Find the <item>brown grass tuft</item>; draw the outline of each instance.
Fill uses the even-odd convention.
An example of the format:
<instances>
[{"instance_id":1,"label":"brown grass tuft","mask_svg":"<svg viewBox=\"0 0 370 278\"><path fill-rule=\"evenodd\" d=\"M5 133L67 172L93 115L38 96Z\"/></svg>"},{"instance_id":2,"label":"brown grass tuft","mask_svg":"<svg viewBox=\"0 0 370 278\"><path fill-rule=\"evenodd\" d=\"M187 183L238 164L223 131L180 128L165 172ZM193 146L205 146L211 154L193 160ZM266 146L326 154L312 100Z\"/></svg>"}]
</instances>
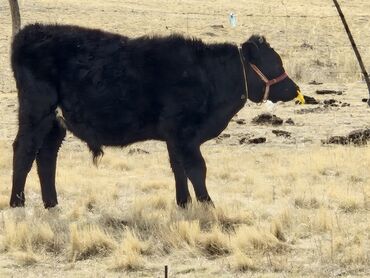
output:
<instances>
[{"instance_id":1,"label":"brown grass tuft","mask_svg":"<svg viewBox=\"0 0 370 278\"><path fill-rule=\"evenodd\" d=\"M239 249L244 252L249 252L247 251L255 250L261 252L269 251L270 252L281 253L289 250L289 246L285 243L281 243L272 233L264 231L255 227L241 226L236 232L235 236L232 239L232 245L235 249Z\"/></svg>"},{"instance_id":2,"label":"brown grass tuft","mask_svg":"<svg viewBox=\"0 0 370 278\"><path fill-rule=\"evenodd\" d=\"M123 236L123 240L119 248L119 250L123 253L128 253L132 252L140 254L149 254L150 248L149 242L144 241L139 238L135 232L135 231L129 229L125 231Z\"/></svg>"},{"instance_id":3,"label":"brown grass tuft","mask_svg":"<svg viewBox=\"0 0 370 278\"><path fill-rule=\"evenodd\" d=\"M89 257L97 255L104 256L115 247L115 243L111 237L97 226L93 225L89 225L78 227L75 223L70 225L70 250L71 256L73 260L80 260L85 259Z\"/></svg>"},{"instance_id":4,"label":"brown grass tuft","mask_svg":"<svg viewBox=\"0 0 370 278\"><path fill-rule=\"evenodd\" d=\"M359 199L354 197L348 196L338 201L338 206L343 212L348 213L354 213L360 209L361 209L362 205L362 200Z\"/></svg>"},{"instance_id":5,"label":"brown grass tuft","mask_svg":"<svg viewBox=\"0 0 370 278\"><path fill-rule=\"evenodd\" d=\"M195 247L198 240L200 236L201 232L199 221L180 221L171 225L170 230L171 234L175 235L174 236L172 240L172 244L176 247L180 247L184 246L184 243L191 247Z\"/></svg>"},{"instance_id":6,"label":"brown grass tuft","mask_svg":"<svg viewBox=\"0 0 370 278\"><path fill-rule=\"evenodd\" d=\"M27 250L25 251L16 251L11 253L11 255L20 266L30 266L35 264L41 260L38 255L37 255L31 250Z\"/></svg>"},{"instance_id":7,"label":"brown grass tuft","mask_svg":"<svg viewBox=\"0 0 370 278\"><path fill-rule=\"evenodd\" d=\"M114 257L111 268L116 271L123 271L121 270L128 271L136 271L144 268L145 264L145 263L144 259L139 255L141 254L136 253L131 253L125 254L118 257Z\"/></svg>"},{"instance_id":8,"label":"brown grass tuft","mask_svg":"<svg viewBox=\"0 0 370 278\"><path fill-rule=\"evenodd\" d=\"M141 240L139 238L135 233L135 232L131 230L127 230L123 235L123 239L120 245L117 249L113 254L113 256L111 264L111 268L115 270L120 270L133 271L138 270L143 268L145 264L142 255L144 254L148 254L149 248L149 243Z\"/></svg>"},{"instance_id":9,"label":"brown grass tuft","mask_svg":"<svg viewBox=\"0 0 370 278\"><path fill-rule=\"evenodd\" d=\"M55 241L54 233L48 223L42 223L37 221L33 222L22 221L18 222L11 220L7 219L4 224L4 234L3 245L6 250L22 250L24 251L29 250L42 249L49 250L53 248Z\"/></svg>"},{"instance_id":10,"label":"brown grass tuft","mask_svg":"<svg viewBox=\"0 0 370 278\"><path fill-rule=\"evenodd\" d=\"M294 203L295 207L299 208L308 209L316 209L320 208L321 204L320 203L317 199L316 197L305 198L304 196L299 196L294 199Z\"/></svg>"},{"instance_id":11,"label":"brown grass tuft","mask_svg":"<svg viewBox=\"0 0 370 278\"><path fill-rule=\"evenodd\" d=\"M228 254L231 252L231 248L230 241L228 236L224 234L218 226L214 226L211 231L205 233L200 236L198 243L199 248L207 255L212 257L215 256L220 256Z\"/></svg>"},{"instance_id":12,"label":"brown grass tuft","mask_svg":"<svg viewBox=\"0 0 370 278\"><path fill-rule=\"evenodd\" d=\"M252 271L256 271L257 269L257 267L255 261L249 256L239 250L238 250L229 258L230 264L231 269L242 272Z\"/></svg>"},{"instance_id":13,"label":"brown grass tuft","mask_svg":"<svg viewBox=\"0 0 370 278\"><path fill-rule=\"evenodd\" d=\"M311 227L313 231L322 232L326 232L331 231L333 224L333 219L328 210L323 208L321 209L319 209L314 216L311 222Z\"/></svg>"},{"instance_id":14,"label":"brown grass tuft","mask_svg":"<svg viewBox=\"0 0 370 278\"><path fill-rule=\"evenodd\" d=\"M275 219L276 220L273 220L270 226L270 230L271 234L275 236L278 240L285 242L286 240L286 238L284 234L281 222L279 220Z\"/></svg>"}]
</instances>

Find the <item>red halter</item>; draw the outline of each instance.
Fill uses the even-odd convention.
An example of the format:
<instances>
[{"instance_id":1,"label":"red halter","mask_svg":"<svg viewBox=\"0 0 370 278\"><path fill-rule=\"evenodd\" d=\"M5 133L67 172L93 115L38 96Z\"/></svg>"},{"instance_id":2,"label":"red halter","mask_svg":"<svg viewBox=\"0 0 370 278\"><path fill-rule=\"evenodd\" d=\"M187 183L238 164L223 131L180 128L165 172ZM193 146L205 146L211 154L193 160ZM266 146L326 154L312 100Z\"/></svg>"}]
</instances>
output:
<instances>
[{"instance_id":1,"label":"red halter","mask_svg":"<svg viewBox=\"0 0 370 278\"><path fill-rule=\"evenodd\" d=\"M287 73L285 72L277 78L270 80L262 73L256 65L252 64L250 64L252 68L262 80L263 81L264 81L266 86L265 88L265 92L263 97L262 102L266 102L269 96L270 86L271 86L278 83L282 81L288 77Z\"/></svg>"}]
</instances>

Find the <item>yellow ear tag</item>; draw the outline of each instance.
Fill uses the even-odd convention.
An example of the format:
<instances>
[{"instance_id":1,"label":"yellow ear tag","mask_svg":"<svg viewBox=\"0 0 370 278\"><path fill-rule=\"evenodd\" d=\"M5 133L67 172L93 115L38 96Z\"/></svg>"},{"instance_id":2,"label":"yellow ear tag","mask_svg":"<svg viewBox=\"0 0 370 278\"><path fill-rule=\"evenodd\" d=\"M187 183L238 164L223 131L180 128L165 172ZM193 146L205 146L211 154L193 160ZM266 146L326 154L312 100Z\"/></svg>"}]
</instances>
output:
<instances>
[{"instance_id":1,"label":"yellow ear tag","mask_svg":"<svg viewBox=\"0 0 370 278\"><path fill-rule=\"evenodd\" d=\"M305 104L305 100L303 94L298 90L297 92L298 94L296 98L296 99L298 102L298 103L302 105Z\"/></svg>"}]
</instances>

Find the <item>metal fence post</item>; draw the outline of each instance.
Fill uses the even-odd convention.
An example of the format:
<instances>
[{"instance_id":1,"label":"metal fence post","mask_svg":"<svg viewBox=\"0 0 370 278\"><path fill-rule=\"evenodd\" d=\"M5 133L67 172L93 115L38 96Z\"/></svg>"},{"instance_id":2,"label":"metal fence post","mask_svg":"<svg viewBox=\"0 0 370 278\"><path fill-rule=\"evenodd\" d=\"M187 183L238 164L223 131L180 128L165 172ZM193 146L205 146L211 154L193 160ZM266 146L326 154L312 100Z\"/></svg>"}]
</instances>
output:
<instances>
[{"instance_id":1,"label":"metal fence post","mask_svg":"<svg viewBox=\"0 0 370 278\"><path fill-rule=\"evenodd\" d=\"M343 13L337 0L333 0L343 24L354 51L359 64L366 83L368 88L369 93L369 97L367 102L370 107L370 79L365 67L363 61L353 37L346 20Z\"/></svg>"}]
</instances>

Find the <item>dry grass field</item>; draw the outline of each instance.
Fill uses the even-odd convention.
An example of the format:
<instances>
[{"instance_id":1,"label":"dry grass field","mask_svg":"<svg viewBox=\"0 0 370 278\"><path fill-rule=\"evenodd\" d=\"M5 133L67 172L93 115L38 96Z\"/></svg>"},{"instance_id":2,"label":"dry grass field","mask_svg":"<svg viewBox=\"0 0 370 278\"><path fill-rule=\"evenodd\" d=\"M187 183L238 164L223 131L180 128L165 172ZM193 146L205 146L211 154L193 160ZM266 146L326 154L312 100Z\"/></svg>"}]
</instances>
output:
<instances>
[{"instance_id":1,"label":"dry grass field","mask_svg":"<svg viewBox=\"0 0 370 278\"><path fill-rule=\"evenodd\" d=\"M144 1L93 0L20 1L23 24L32 22L67 23L99 28L132 36L178 33L201 38L208 42L241 42L254 33L264 34L283 58L287 70L299 83L303 93L321 100L334 99L351 106L296 105L292 103L278 104L273 109L275 114L285 120L291 117L295 125L284 124L278 127L252 124L252 118L272 108L248 103L219 138L207 142L202 149L208 166L207 183L216 208L207 208L195 203L186 210L176 207L174 182L164 143L150 141L119 149L105 148L105 154L98 167L93 166L90 153L84 144L69 133L60 152L57 171L57 186L60 206L47 211L43 209L36 169L31 170L26 186L27 208L9 209L8 204L11 187L12 144L16 131L17 96L9 65L11 22L7 0L0 1L0 277L164 277L164 266L168 264L170 277L370 277L370 149L366 146L343 146L323 145L320 141L334 135L344 135L359 128L370 128L370 109L360 99L367 97L367 90L336 12L330 1L315 0L269 1L191 1L152 0ZM370 65L370 2L363 0L341 1L366 65ZM316 89L331 89L344 91L342 95L316 95ZM238 28L229 27L228 14L231 10L237 14ZM244 144L247 138L266 137L266 144ZM291 132L290 138L279 137L271 132L276 129ZM324 83L320 85L308 84L313 80Z\"/></svg>"}]
</instances>

